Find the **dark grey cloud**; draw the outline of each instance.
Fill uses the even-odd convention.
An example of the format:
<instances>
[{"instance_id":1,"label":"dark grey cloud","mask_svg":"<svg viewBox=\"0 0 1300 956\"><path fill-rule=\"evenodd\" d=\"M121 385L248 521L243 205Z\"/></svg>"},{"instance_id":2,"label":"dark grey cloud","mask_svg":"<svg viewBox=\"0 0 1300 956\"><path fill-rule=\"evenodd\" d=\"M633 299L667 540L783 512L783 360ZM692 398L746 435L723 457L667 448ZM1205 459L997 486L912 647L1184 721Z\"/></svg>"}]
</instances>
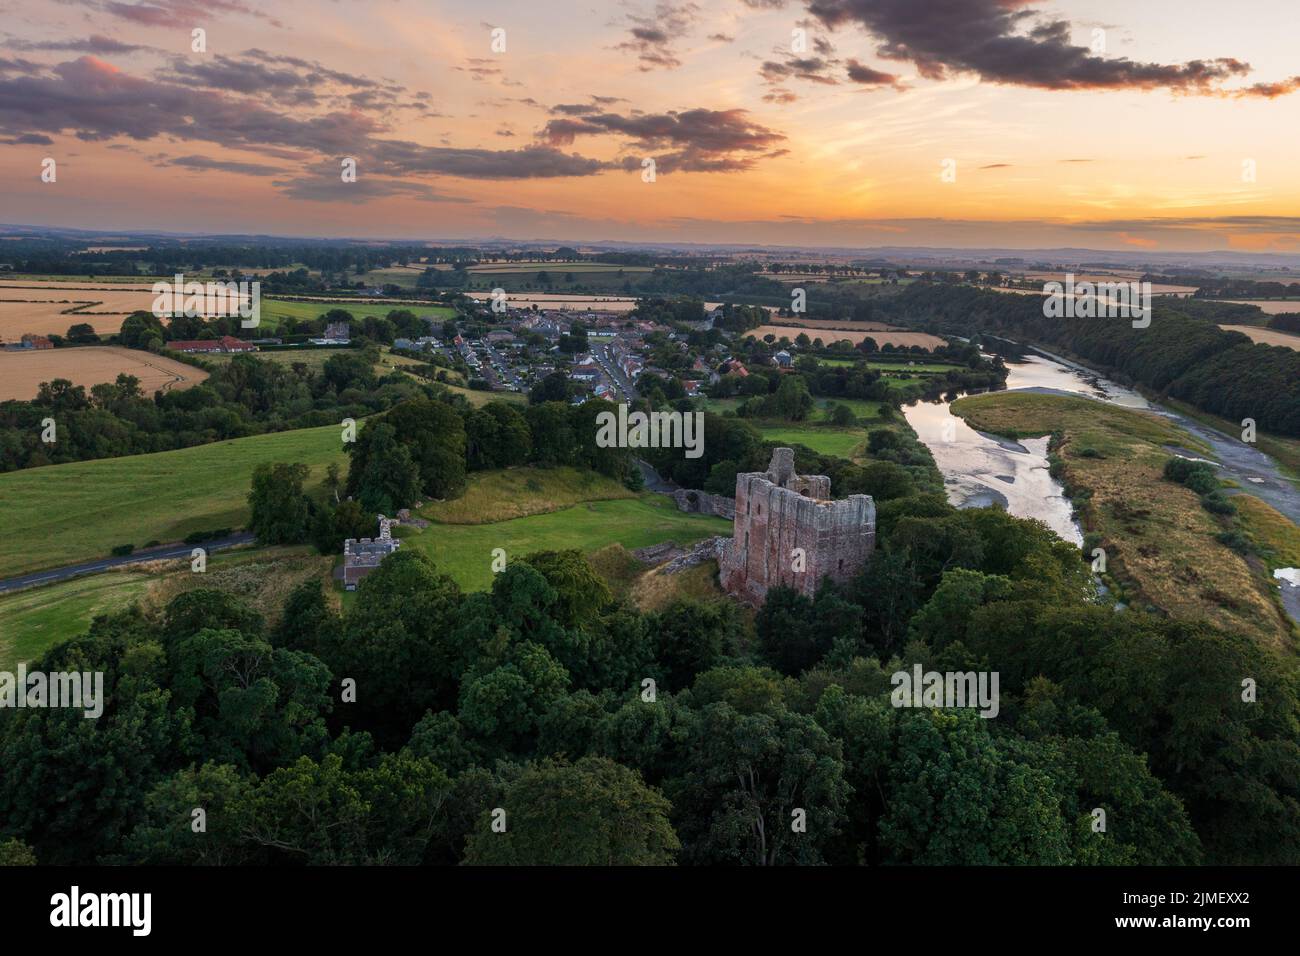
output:
<instances>
[{"instance_id":1,"label":"dark grey cloud","mask_svg":"<svg viewBox=\"0 0 1300 956\"><path fill-rule=\"evenodd\" d=\"M168 68L155 74L160 79L208 89L224 90L250 96L267 97L281 104L303 107L316 105L324 99L346 108L377 110L423 107L423 99L413 95L403 103L405 87L327 68L317 62L251 49L237 56L215 54L198 60L181 57L172 58Z\"/></svg>"},{"instance_id":2,"label":"dark grey cloud","mask_svg":"<svg viewBox=\"0 0 1300 956\"><path fill-rule=\"evenodd\" d=\"M762 96L762 100L766 102L784 105L794 102L798 100L798 96L790 90L778 87L772 89Z\"/></svg>"},{"instance_id":3,"label":"dark grey cloud","mask_svg":"<svg viewBox=\"0 0 1300 956\"><path fill-rule=\"evenodd\" d=\"M86 39L55 41L28 41L13 37L8 38L4 45L12 50L31 51L56 51L89 53L99 55L125 54L137 51L153 49L152 47L130 44L99 34L93 34Z\"/></svg>"},{"instance_id":4,"label":"dark grey cloud","mask_svg":"<svg viewBox=\"0 0 1300 956\"><path fill-rule=\"evenodd\" d=\"M38 145L49 146L54 144L53 139L42 134L35 134L29 133L8 138L0 139L1 142L7 145Z\"/></svg>"},{"instance_id":5,"label":"dark grey cloud","mask_svg":"<svg viewBox=\"0 0 1300 956\"><path fill-rule=\"evenodd\" d=\"M35 74L44 72L45 68L42 64L23 58L16 58L0 57L0 73L12 73Z\"/></svg>"},{"instance_id":6,"label":"dark grey cloud","mask_svg":"<svg viewBox=\"0 0 1300 956\"><path fill-rule=\"evenodd\" d=\"M746 111L738 109L719 111L704 108L658 114L620 114L609 112L553 119L541 131L542 138L552 146L572 144L578 136L609 135L620 137L625 148L637 154L624 159L624 168L638 168L642 156L653 155L660 172L684 171L709 172L751 168L757 160L773 156L785 138L783 134L750 120Z\"/></svg>"},{"instance_id":7,"label":"dark grey cloud","mask_svg":"<svg viewBox=\"0 0 1300 956\"><path fill-rule=\"evenodd\" d=\"M457 71L469 73L473 79L481 80L503 75L503 70L496 60L485 58L469 58L466 66L458 66L454 67Z\"/></svg>"},{"instance_id":8,"label":"dark grey cloud","mask_svg":"<svg viewBox=\"0 0 1300 956\"><path fill-rule=\"evenodd\" d=\"M496 180L519 180L589 176L611 168L609 163L563 152L550 146L536 145L513 150L494 150L471 148L430 147L408 141L372 140L370 154L377 165L377 171L385 175L436 174L469 179Z\"/></svg>"},{"instance_id":9,"label":"dark grey cloud","mask_svg":"<svg viewBox=\"0 0 1300 956\"><path fill-rule=\"evenodd\" d=\"M426 146L413 142L380 138L387 127L358 110L335 110L314 115L297 110L281 109L219 91L131 75L87 55L55 66L45 75L0 77L0 135L72 134L85 141L105 141L121 137L141 141L164 137L182 141L200 141L284 158L297 164L306 159L318 159L338 177L338 157L357 157L360 167L382 180L341 198L348 201L380 195L399 195L404 187L381 184L383 177L438 175L469 179L504 180L590 176L615 166L541 144L503 151ZM285 179L282 187L286 194L306 199L330 195L314 175L303 180ZM244 162L239 169L223 160L205 161L186 157L176 165L263 174L269 171ZM411 195L425 199L450 200L414 184Z\"/></svg>"},{"instance_id":10,"label":"dark grey cloud","mask_svg":"<svg viewBox=\"0 0 1300 956\"><path fill-rule=\"evenodd\" d=\"M799 79L827 85L837 84L838 80L830 74L838 61L820 57L793 57L782 62L771 60L765 61L760 68L760 74L766 82L775 84L785 82L791 79Z\"/></svg>"},{"instance_id":11,"label":"dark grey cloud","mask_svg":"<svg viewBox=\"0 0 1300 956\"><path fill-rule=\"evenodd\" d=\"M1217 84L1249 72L1249 64L1229 57L1174 64L1145 63L1123 58L1105 58L1070 41L1070 24L1063 20L1044 20L1022 0L806 0L809 12L828 27L861 26L880 42L876 54L890 60L911 62L926 78L941 78L952 73L973 73L990 82L1049 89L1167 89L1197 93L1211 92Z\"/></svg>"},{"instance_id":12,"label":"dark grey cloud","mask_svg":"<svg viewBox=\"0 0 1300 956\"><path fill-rule=\"evenodd\" d=\"M263 12L258 4L246 3L241 0L148 0L132 3L115 0L65 0L139 25L167 27L191 27L209 22L216 16L231 15L245 15L265 20L277 26L283 25L279 20Z\"/></svg>"},{"instance_id":13,"label":"dark grey cloud","mask_svg":"<svg viewBox=\"0 0 1300 956\"><path fill-rule=\"evenodd\" d=\"M674 2L670 0L659 0L652 15L629 14L627 19L630 24L628 30L629 38L614 47L636 56L639 70L672 69L682 65L675 51L675 43L686 35L699 17L700 9L694 2Z\"/></svg>"},{"instance_id":14,"label":"dark grey cloud","mask_svg":"<svg viewBox=\"0 0 1300 956\"><path fill-rule=\"evenodd\" d=\"M198 171L216 170L254 176L269 176L278 174L283 171L278 167L257 163L218 159L199 155L189 155L162 160L159 165L187 168Z\"/></svg>"},{"instance_id":15,"label":"dark grey cloud","mask_svg":"<svg viewBox=\"0 0 1300 956\"><path fill-rule=\"evenodd\" d=\"M851 58L847 61L846 77L852 82L862 86L892 86L901 90L902 86L900 80L896 75L878 70L864 64L855 59Z\"/></svg>"},{"instance_id":16,"label":"dark grey cloud","mask_svg":"<svg viewBox=\"0 0 1300 956\"><path fill-rule=\"evenodd\" d=\"M376 200L395 197L426 202L449 203L468 203L472 200L440 193L424 183L389 179L371 175L362 167L355 182L343 182L339 165L322 163L292 179L274 181L273 185L290 198L315 202L338 202L362 204Z\"/></svg>"}]
</instances>

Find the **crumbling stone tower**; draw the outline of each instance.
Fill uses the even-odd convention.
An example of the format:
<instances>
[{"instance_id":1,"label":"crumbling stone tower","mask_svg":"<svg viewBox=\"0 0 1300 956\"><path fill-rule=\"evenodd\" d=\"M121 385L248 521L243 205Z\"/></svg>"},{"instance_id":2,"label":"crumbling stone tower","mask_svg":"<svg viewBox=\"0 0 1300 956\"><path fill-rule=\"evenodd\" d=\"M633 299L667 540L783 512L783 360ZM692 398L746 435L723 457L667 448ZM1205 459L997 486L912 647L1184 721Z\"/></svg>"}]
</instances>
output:
<instances>
[{"instance_id":1,"label":"crumbling stone tower","mask_svg":"<svg viewBox=\"0 0 1300 956\"><path fill-rule=\"evenodd\" d=\"M751 604L762 604L769 587L785 584L811 597L825 576L839 582L848 579L867 563L875 545L876 511L872 497L858 494L842 500L830 500L830 479L826 476L802 476L795 473L793 449L777 448L766 472L737 475L733 540L726 543L720 562L722 584L728 592Z\"/></svg>"}]
</instances>

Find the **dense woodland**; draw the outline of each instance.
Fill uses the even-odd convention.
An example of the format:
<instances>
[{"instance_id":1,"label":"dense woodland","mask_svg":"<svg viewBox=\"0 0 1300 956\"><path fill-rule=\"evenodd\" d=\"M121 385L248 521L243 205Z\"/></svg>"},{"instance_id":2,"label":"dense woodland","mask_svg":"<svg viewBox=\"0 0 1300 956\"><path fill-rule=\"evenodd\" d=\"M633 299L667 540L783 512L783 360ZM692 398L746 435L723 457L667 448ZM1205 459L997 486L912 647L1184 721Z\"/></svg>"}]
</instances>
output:
<instances>
[{"instance_id":1,"label":"dense woodland","mask_svg":"<svg viewBox=\"0 0 1300 956\"><path fill-rule=\"evenodd\" d=\"M1089 575L1078 551L1037 525L994 510L955 511L938 495L915 495L880 505L880 552L858 579L809 600L778 588L752 621L732 601L681 602L644 614L612 594L578 552L546 553L512 561L487 592L463 593L420 552L399 552L365 580L345 615L334 611L317 581L292 592L274 626L222 591L191 590L153 617L132 611L98 619L87 634L47 652L34 670L103 670L109 702L97 721L65 708L0 712L0 847L44 862L215 863L1144 864L1300 862L1300 689L1295 666L1239 635L1091 604ZM889 674L917 663L936 670L999 670L1001 714L891 707ZM1242 675L1258 680L1258 703L1240 700ZM206 810L206 833L193 832L193 809ZM507 833L490 828L496 808L506 811ZM791 826L793 811L804 810L806 833ZM1106 832L1094 832L1095 810L1105 811Z\"/></svg>"}]
</instances>

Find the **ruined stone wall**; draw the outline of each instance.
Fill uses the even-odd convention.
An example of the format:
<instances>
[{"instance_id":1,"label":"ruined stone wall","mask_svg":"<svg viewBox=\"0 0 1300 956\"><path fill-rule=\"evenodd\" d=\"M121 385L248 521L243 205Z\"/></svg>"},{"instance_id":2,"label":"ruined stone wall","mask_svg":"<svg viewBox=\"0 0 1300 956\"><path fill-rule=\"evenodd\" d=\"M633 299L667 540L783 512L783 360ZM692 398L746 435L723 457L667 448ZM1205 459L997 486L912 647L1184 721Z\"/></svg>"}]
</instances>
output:
<instances>
[{"instance_id":1,"label":"ruined stone wall","mask_svg":"<svg viewBox=\"0 0 1300 956\"><path fill-rule=\"evenodd\" d=\"M717 495L695 489L678 489L671 494L677 506L682 512L707 514L733 520L736 512L734 500L721 495Z\"/></svg>"},{"instance_id":2,"label":"ruined stone wall","mask_svg":"<svg viewBox=\"0 0 1300 956\"><path fill-rule=\"evenodd\" d=\"M831 487L827 476L800 476L793 473L793 455L789 449L777 449L767 472L737 475L736 510L733 538L725 548L721 564L723 585L729 592L753 604L762 603L769 588L783 583L811 597L825 576L837 581L847 580L865 564L874 548L876 515L872 497L858 494L839 501L827 500Z\"/></svg>"}]
</instances>

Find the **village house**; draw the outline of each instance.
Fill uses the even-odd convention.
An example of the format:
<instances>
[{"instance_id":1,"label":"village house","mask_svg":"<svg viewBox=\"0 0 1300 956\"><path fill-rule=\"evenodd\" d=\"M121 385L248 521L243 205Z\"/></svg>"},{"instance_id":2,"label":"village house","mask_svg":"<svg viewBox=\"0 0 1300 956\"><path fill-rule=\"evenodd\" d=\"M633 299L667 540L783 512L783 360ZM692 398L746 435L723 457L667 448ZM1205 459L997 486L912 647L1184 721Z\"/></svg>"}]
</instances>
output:
<instances>
[{"instance_id":1,"label":"village house","mask_svg":"<svg viewBox=\"0 0 1300 956\"><path fill-rule=\"evenodd\" d=\"M226 334L218 339L204 340L178 340L167 343L167 348L173 351L188 353L221 353L226 354L254 352L258 351L258 346Z\"/></svg>"},{"instance_id":2,"label":"village house","mask_svg":"<svg viewBox=\"0 0 1300 956\"><path fill-rule=\"evenodd\" d=\"M22 335L19 343L11 343L4 346L6 350L40 350L53 348L53 342L45 336L29 333Z\"/></svg>"}]
</instances>

